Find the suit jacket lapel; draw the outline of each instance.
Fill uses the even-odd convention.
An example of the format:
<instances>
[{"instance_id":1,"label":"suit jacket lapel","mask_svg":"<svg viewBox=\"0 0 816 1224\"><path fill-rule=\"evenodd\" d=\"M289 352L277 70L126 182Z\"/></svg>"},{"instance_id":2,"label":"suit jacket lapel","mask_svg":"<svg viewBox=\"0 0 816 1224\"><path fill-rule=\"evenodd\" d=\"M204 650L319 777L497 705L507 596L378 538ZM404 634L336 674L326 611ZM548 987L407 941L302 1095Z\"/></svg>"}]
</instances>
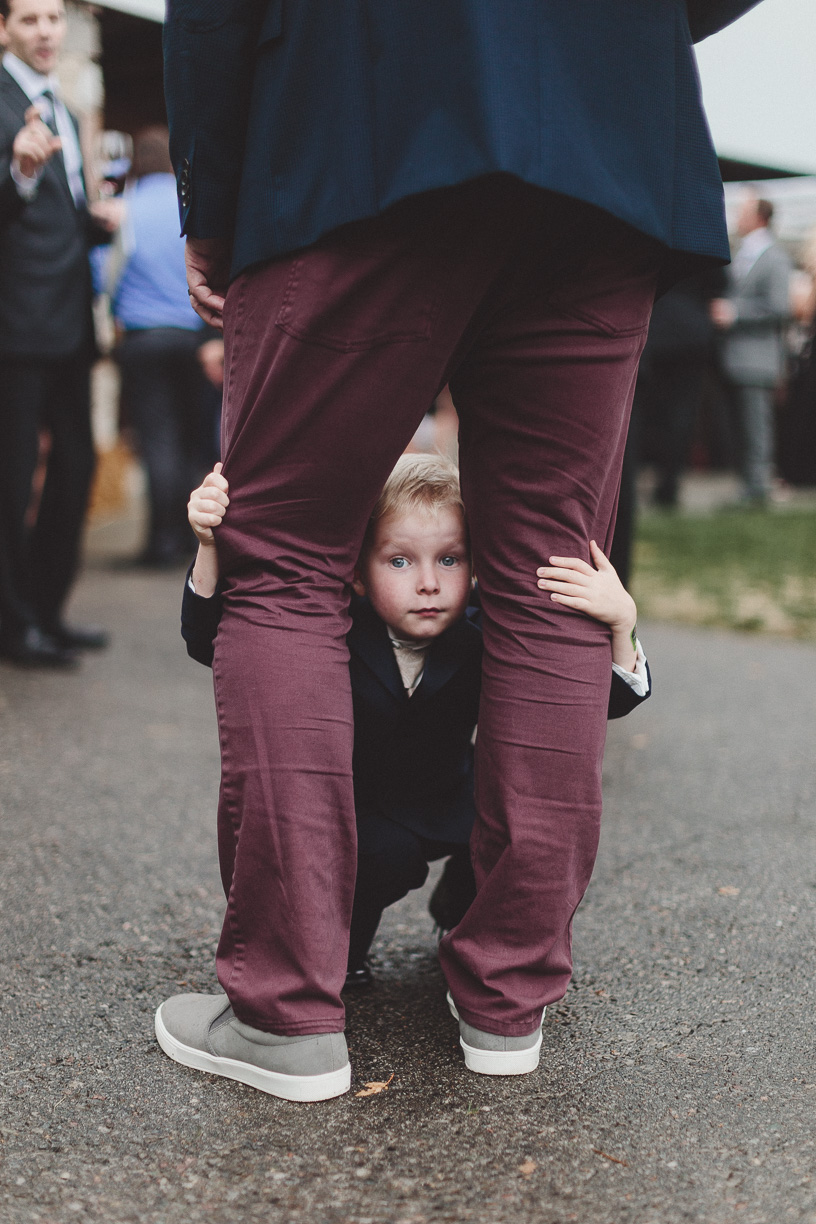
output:
<instances>
[{"instance_id":1,"label":"suit jacket lapel","mask_svg":"<svg viewBox=\"0 0 816 1224\"><path fill-rule=\"evenodd\" d=\"M22 127L25 121L25 113L31 103L27 96L5 67L0 66L0 89L8 105L16 114Z\"/></svg>"},{"instance_id":2,"label":"suit jacket lapel","mask_svg":"<svg viewBox=\"0 0 816 1224\"><path fill-rule=\"evenodd\" d=\"M26 112L32 104L28 96L5 68L0 68L0 86L8 103L18 115L21 128L24 124ZM45 166L44 174L54 176L74 206L75 204L68 180L62 153L58 150ZM73 124L73 116L69 116Z\"/></svg>"},{"instance_id":3,"label":"suit jacket lapel","mask_svg":"<svg viewBox=\"0 0 816 1224\"><path fill-rule=\"evenodd\" d=\"M396 698L404 701L408 700L385 624L375 614L365 599L355 596L352 605L352 626L347 636L347 644L350 650L367 665L384 687Z\"/></svg>"},{"instance_id":4,"label":"suit jacket lapel","mask_svg":"<svg viewBox=\"0 0 816 1224\"><path fill-rule=\"evenodd\" d=\"M460 668L481 648L481 632L464 617L433 642L427 654L425 667L422 678L411 700L415 701L428 699L443 687Z\"/></svg>"}]
</instances>

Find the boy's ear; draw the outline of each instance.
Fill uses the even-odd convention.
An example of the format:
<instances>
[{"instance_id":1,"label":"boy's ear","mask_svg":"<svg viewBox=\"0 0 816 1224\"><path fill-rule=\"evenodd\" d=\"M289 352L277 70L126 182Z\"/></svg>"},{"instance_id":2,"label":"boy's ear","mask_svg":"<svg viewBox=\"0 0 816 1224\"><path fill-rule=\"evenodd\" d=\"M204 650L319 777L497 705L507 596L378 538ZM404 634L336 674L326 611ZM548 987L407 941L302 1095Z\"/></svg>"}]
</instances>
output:
<instances>
[{"instance_id":1,"label":"boy's ear","mask_svg":"<svg viewBox=\"0 0 816 1224\"><path fill-rule=\"evenodd\" d=\"M355 568L352 583L353 591L359 596L365 596L366 592L359 568Z\"/></svg>"}]
</instances>

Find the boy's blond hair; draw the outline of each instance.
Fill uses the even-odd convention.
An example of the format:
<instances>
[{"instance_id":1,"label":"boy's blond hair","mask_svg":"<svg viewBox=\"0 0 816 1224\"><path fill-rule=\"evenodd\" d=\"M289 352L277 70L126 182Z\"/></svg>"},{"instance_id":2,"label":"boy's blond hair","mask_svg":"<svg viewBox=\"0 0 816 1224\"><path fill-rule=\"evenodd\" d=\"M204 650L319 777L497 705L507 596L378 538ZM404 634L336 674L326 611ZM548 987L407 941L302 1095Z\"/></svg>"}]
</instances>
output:
<instances>
[{"instance_id":1,"label":"boy's blond hair","mask_svg":"<svg viewBox=\"0 0 816 1224\"><path fill-rule=\"evenodd\" d=\"M378 522L387 516L410 513L418 508L436 512L445 508L457 508L464 514L464 505L461 494L458 469L452 461L441 455L412 453L401 456L391 473L373 510L367 527L363 547L363 551L370 545Z\"/></svg>"}]
</instances>

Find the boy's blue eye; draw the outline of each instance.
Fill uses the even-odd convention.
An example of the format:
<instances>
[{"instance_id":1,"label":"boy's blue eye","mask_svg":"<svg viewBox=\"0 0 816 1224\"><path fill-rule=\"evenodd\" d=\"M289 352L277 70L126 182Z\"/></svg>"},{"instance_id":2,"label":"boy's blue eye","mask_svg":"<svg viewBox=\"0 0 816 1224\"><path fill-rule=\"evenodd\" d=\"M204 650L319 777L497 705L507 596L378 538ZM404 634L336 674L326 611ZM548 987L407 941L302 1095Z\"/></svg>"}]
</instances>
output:
<instances>
[{"instance_id":1,"label":"boy's blue eye","mask_svg":"<svg viewBox=\"0 0 816 1224\"><path fill-rule=\"evenodd\" d=\"M440 565L447 567L451 567L457 564L459 559L454 556L448 555L440 559Z\"/></svg>"},{"instance_id":2,"label":"boy's blue eye","mask_svg":"<svg viewBox=\"0 0 816 1224\"><path fill-rule=\"evenodd\" d=\"M398 569L405 568L408 563L406 558L402 557L395 557L390 560L390 564L393 568Z\"/></svg>"}]
</instances>

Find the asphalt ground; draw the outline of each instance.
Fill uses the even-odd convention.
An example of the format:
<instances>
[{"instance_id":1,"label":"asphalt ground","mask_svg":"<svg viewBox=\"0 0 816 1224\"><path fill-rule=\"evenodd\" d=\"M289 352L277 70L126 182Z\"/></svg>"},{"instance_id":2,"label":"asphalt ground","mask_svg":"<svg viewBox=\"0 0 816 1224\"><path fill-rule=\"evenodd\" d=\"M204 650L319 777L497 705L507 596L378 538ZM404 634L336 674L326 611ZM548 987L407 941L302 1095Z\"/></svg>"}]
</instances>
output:
<instances>
[{"instance_id":1,"label":"asphalt ground","mask_svg":"<svg viewBox=\"0 0 816 1224\"><path fill-rule=\"evenodd\" d=\"M354 1073L352 1093L332 1102L296 1106L171 1063L154 1042L152 1013L162 999L178 991L216 989L212 957L223 911L213 835L218 763L210 674L187 659L177 631L181 574L149 575L95 561L77 590L73 614L111 627L114 645L68 676L0 668L1 867L0 1218L1 1224L307 1222L311 1224L423 1224L434 1221L650 1224L816 1221L816 1071L813 1027L816 883L816 779L814 775L816 647L650 624L642 629L657 693L644 708L610 728L605 770L605 827L595 877L575 923L576 973L565 1000L547 1013L540 1069L530 1076L494 1080L465 1071L447 1007L423 890L389 912L375 948L376 984L349 1001L347 1032ZM393 1076L385 1090L362 1097L354 1094Z\"/></svg>"}]
</instances>

